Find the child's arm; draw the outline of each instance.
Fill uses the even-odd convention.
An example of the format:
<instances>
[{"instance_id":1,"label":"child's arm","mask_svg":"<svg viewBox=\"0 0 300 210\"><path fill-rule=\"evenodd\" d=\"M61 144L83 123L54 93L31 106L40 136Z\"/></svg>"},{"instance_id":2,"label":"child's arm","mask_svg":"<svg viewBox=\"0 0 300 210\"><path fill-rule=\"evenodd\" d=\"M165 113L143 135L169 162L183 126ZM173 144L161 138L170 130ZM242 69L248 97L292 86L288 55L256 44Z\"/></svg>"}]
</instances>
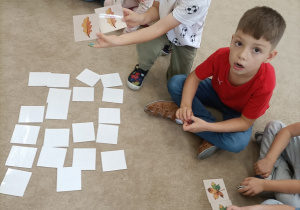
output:
<instances>
[{"instance_id":1,"label":"child's arm","mask_svg":"<svg viewBox=\"0 0 300 210\"><path fill-rule=\"evenodd\" d=\"M194 71L190 73L186 80L184 84L182 96L181 104L179 109L177 110L176 115L177 119L179 119L183 122L186 122L190 120L193 115L192 108L192 102L196 92L199 84L201 80L197 78L195 71Z\"/></svg>"},{"instance_id":2,"label":"child's arm","mask_svg":"<svg viewBox=\"0 0 300 210\"><path fill-rule=\"evenodd\" d=\"M255 205L251 206L247 206L243 207L233 206L228 207L227 210L295 210L295 207L294 207L287 205Z\"/></svg>"},{"instance_id":3,"label":"child's arm","mask_svg":"<svg viewBox=\"0 0 300 210\"><path fill-rule=\"evenodd\" d=\"M286 127L279 131L274 140L265 158L262 159L258 161L254 164L255 173L258 175L262 175L264 177L268 177L271 172L276 161L279 156L282 152L287 146L288 145L291 138L300 135L300 122L297 123L293 124L292 124Z\"/></svg>"},{"instance_id":4,"label":"child's arm","mask_svg":"<svg viewBox=\"0 0 300 210\"><path fill-rule=\"evenodd\" d=\"M241 117L235 118L220 122L212 123L207 122L193 116L192 115L191 120L195 122L191 124L184 124L183 128L185 132L186 131L192 132L194 133L206 131L215 132L236 132L245 131L249 129L255 121L255 119L249 119L242 115Z\"/></svg>"},{"instance_id":5,"label":"child's arm","mask_svg":"<svg viewBox=\"0 0 300 210\"><path fill-rule=\"evenodd\" d=\"M116 46L121 46L140 43L149 41L154 39L166 33L177 26L181 24L180 22L175 19L171 12L170 14L156 22L156 23L150 26L134 32L130 33L123 34L119 36L114 35L108 36L104 35L101 33L97 33L98 37L98 44L94 45L94 47L99 48L111 47ZM152 7L144 14L137 14L133 15L134 12L129 12L130 14L124 17L126 22L129 27L134 27L140 25L146 24L158 19L159 15L158 10L159 2L154 2ZM126 12L127 10L122 9Z\"/></svg>"},{"instance_id":6,"label":"child's arm","mask_svg":"<svg viewBox=\"0 0 300 210\"><path fill-rule=\"evenodd\" d=\"M253 196L264 191L278 192L282 193L293 194L299 194L300 192L300 180L274 180L260 179L252 177L249 177L244 179L244 181L240 184L245 186L246 187L238 191L244 195L251 196Z\"/></svg>"}]
</instances>

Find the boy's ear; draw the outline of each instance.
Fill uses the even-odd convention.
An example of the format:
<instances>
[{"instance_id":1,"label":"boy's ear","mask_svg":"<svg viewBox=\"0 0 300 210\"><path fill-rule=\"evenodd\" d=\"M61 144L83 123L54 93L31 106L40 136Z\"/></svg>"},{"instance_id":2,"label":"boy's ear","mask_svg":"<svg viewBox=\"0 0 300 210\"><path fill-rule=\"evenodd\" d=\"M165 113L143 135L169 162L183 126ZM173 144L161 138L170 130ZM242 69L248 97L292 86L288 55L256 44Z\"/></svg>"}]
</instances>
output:
<instances>
[{"instance_id":1,"label":"boy's ear","mask_svg":"<svg viewBox=\"0 0 300 210\"><path fill-rule=\"evenodd\" d=\"M277 52L278 51L274 49L273 52L272 50L268 57L264 62L265 63L269 63L275 56L276 58Z\"/></svg>"}]
</instances>

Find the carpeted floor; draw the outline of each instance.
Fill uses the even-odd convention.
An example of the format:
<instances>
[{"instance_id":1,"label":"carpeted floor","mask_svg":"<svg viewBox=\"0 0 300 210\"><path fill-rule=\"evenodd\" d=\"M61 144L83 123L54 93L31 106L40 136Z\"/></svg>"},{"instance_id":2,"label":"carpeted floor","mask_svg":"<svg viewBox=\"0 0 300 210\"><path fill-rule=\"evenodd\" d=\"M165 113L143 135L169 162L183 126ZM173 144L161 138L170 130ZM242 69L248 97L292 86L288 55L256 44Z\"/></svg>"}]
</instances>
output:
<instances>
[{"instance_id":1,"label":"carpeted floor","mask_svg":"<svg viewBox=\"0 0 300 210\"><path fill-rule=\"evenodd\" d=\"M0 146L0 181L2 181L8 168L5 163L12 146L10 141L14 128L17 123L21 106L46 106L48 87L27 87L29 72L39 72L66 73L71 75L70 88L77 86L82 87L87 86L75 78L85 67L99 74L119 72L123 82L124 96L124 104L112 104L101 101L103 88L101 82L95 84L95 102L70 102L68 120L46 120L38 124L41 128L36 147L38 151L32 169L22 169L33 173L23 198L0 194L0 209L131 209L210 209L203 183L203 179L223 178L232 203L236 205L248 205L260 203L264 200L259 197L245 197L237 193L237 188L243 179L254 174L252 167L258 157L259 147L251 141L245 150L237 154L221 151L207 160L197 161L196 153L201 140L192 134L183 132L180 126L165 120L148 116L143 111L144 105L151 101L161 99L170 99L166 87L165 72L168 66L169 57L159 58L148 75L141 91L132 91L126 87L126 78L137 62L135 45L105 49L95 49L88 46L88 41L74 42L72 16L93 13L95 8L101 7L99 2L85 2L81 0L33 0L29 1L15 0L0 0L0 7ZM285 18L287 25L286 33L278 46L278 55L272 62L276 70L277 84L270 107L264 116L257 120L253 128L253 133L264 128L265 124L271 120L280 120L287 124L297 122L300 118L299 106L300 102L299 92L300 64L300 26L300 1L296 0L283 1L279 0L225 0L219 1L213 0L206 21L201 47L197 53L194 65L196 67L218 48L228 46L239 19L246 10L258 5L267 5L277 10ZM45 128L71 128L72 123L93 122L97 132L98 108L108 108L111 107L121 108L121 123L119 131L118 145L101 144L93 142L73 144L71 135L65 166L72 166L72 148L97 148L96 171L82 171L82 191L56 192L56 169L37 167L37 161L43 141ZM100 152L124 149L128 169L114 172L103 172L101 167Z\"/></svg>"}]
</instances>

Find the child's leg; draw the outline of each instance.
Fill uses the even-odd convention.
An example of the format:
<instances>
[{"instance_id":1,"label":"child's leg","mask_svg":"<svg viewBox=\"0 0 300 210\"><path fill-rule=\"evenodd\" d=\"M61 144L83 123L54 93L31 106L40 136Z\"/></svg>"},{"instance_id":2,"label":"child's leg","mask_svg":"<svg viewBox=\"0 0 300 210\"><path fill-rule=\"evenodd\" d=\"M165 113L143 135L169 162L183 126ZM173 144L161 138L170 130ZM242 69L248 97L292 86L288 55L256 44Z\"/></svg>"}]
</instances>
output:
<instances>
[{"instance_id":1,"label":"child's leg","mask_svg":"<svg viewBox=\"0 0 300 210\"><path fill-rule=\"evenodd\" d=\"M273 199L267 199L269 200L265 200L265 201L260 204L262 205L278 205L283 204L283 203L277 200Z\"/></svg>"},{"instance_id":2,"label":"child's leg","mask_svg":"<svg viewBox=\"0 0 300 210\"><path fill-rule=\"evenodd\" d=\"M199 83L198 89L193 100L192 107L194 115L208 122L215 122L215 117L206 109L205 105L221 110L223 113L226 109L226 118L229 118L229 113L231 113L231 118L239 117L241 114L229 108L222 103L218 97L211 84L211 79L207 79ZM250 139L251 135L252 127L247 130L248 131L242 132L221 133L213 132L200 132L195 134L201 137L205 140L213 144L217 147L231 152L239 152L244 149L247 145ZM180 106L182 95L183 86L186 76L182 75L176 75L169 80L168 85L168 89L171 96L174 102L179 106Z\"/></svg>"},{"instance_id":3,"label":"child's leg","mask_svg":"<svg viewBox=\"0 0 300 210\"><path fill-rule=\"evenodd\" d=\"M273 178L271 179L276 180L288 180L292 179L293 175L293 171L291 171L286 161L282 160L278 165L276 169L274 169ZM300 207L300 196L299 194L295 194L277 193L275 191L275 198L279 201L285 204L297 207Z\"/></svg>"},{"instance_id":4,"label":"child's leg","mask_svg":"<svg viewBox=\"0 0 300 210\"><path fill-rule=\"evenodd\" d=\"M172 49L171 59L169 67L167 71L167 79L169 80L172 76L180 74L184 74L187 75L190 73L197 50L198 49L193 47L187 46L176 46L172 44L171 45L171 51Z\"/></svg>"},{"instance_id":5,"label":"child's leg","mask_svg":"<svg viewBox=\"0 0 300 210\"><path fill-rule=\"evenodd\" d=\"M162 36L148 42L137 44L137 47L138 61L140 68L146 71L148 71L152 66L158 57L160 57L161 53L161 50L164 46L165 45L169 44L169 41L166 35L162 35Z\"/></svg>"}]
</instances>

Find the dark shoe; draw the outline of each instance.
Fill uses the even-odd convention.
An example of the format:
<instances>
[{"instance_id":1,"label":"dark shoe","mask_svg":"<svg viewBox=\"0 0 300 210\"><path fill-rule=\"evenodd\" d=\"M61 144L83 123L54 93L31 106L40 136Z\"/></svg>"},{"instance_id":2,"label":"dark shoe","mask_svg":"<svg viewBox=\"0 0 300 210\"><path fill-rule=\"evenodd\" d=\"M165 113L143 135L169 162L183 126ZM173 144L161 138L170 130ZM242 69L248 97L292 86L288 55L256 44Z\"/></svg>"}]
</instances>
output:
<instances>
[{"instance_id":1,"label":"dark shoe","mask_svg":"<svg viewBox=\"0 0 300 210\"><path fill-rule=\"evenodd\" d=\"M145 106L144 111L150 115L156 116L160 116L164 118L170 119L170 120L175 122L178 124L182 124L182 122L180 120L176 119L176 111L180 108L172 101L166 101L160 100L162 101L155 101L150 103Z\"/></svg>"},{"instance_id":2,"label":"dark shoe","mask_svg":"<svg viewBox=\"0 0 300 210\"><path fill-rule=\"evenodd\" d=\"M262 140L263 136L263 132L256 132L254 135L254 140L257 144L261 145Z\"/></svg>"},{"instance_id":3,"label":"dark shoe","mask_svg":"<svg viewBox=\"0 0 300 210\"><path fill-rule=\"evenodd\" d=\"M161 52L161 55L164 56L171 54L170 45L165 45Z\"/></svg>"},{"instance_id":4,"label":"dark shoe","mask_svg":"<svg viewBox=\"0 0 300 210\"><path fill-rule=\"evenodd\" d=\"M198 149L198 154L197 156L199 160L205 159L211 156L216 153L219 149L220 148L218 148L212 144L204 140L203 141L203 142Z\"/></svg>"},{"instance_id":5,"label":"dark shoe","mask_svg":"<svg viewBox=\"0 0 300 210\"><path fill-rule=\"evenodd\" d=\"M130 89L135 90L139 90L141 87L145 76L147 75L148 71L145 71L138 67L140 66L137 64L134 69L130 74L128 77L127 84Z\"/></svg>"}]
</instances>

